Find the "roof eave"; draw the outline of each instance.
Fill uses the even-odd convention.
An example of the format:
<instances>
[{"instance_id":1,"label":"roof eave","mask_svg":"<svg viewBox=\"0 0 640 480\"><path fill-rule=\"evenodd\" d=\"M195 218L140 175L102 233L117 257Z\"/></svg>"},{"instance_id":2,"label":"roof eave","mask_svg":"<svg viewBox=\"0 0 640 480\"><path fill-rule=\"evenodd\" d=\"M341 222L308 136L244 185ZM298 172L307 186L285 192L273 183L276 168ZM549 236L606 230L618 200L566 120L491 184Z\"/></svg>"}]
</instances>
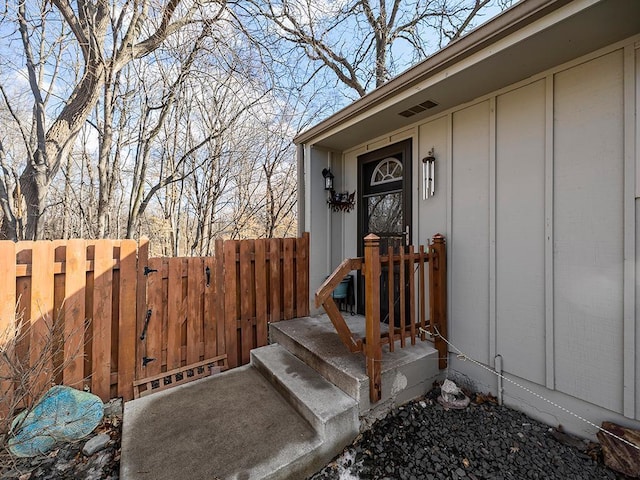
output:
<instances>
[{"instance_id":1,"label":"roof eave","mask_svg":"<svg viewBox=\"0 0 640 480\"><path fill-rule=\"evenodd\" d=\"M432 75L467 57L531 23L553 11L571 2L573 0L526 0L503 12L493 19L435 53L423 61L388 82L347 106L325 120L296 136L293 140L295 144L306 144L314 139L346 122L374 106L408 89Z\"/></svg>"}]
</instances>

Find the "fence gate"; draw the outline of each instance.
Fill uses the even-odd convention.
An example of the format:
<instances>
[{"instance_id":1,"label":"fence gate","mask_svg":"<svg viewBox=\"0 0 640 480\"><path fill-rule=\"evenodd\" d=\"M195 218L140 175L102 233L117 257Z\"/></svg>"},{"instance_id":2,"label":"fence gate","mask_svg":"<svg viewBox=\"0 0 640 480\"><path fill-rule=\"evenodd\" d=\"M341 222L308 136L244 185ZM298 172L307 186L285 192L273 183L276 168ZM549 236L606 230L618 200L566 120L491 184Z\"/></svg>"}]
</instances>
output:
<instances>
[{"instance_id":1,"label":"fence gate","mask_svg":"<svg viewBox=\"0 0 640 480\"><path fill-rule=\"evenodd\" d=\"M308 294L308 233L301 238L216 241L214 257L162 258L149 258L146 267L139 268L141 276L140 285L144 285L144 307L139 309L136 357L136 379L134 383L134 396L141 396L249 362L251 349L266 345L268 322L309 315Z\"/></svg>"}]
</instances>

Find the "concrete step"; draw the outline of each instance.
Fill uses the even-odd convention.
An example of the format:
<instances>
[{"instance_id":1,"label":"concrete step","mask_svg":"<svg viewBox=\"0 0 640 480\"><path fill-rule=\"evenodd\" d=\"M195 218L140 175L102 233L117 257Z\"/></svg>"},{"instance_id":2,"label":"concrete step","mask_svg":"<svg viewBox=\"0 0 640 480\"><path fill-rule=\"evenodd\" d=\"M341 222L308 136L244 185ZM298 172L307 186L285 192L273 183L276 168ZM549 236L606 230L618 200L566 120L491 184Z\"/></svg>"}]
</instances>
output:
<instances>
[{"instance_id":1,"label":"concrete step","mask_svg":"<svg viewBox=\"0 0 640 480\"><path fill-rule=\"evenodd\" d=\"M338 336L332 324L321 317L304 317L270 324L269 329L271 343L278 343L352 398L358 402L361 411L364 403L368 402L368 378L365 372L365 359L361 353L350 353ZM364 317L356 317L364 323Z\"/></svg>"},{"instance_id":2,"label":"concrete step","mask_svg":"<svg viewBox=\"0 0 640 480\"><path fill-rule=\"evenodd\" d=\"M251 365L256 368L315 430L325 443L325 451L332 451L326 460L330 460L357 436L359 430L358 409L355 401L277 343L251 351Z\"/></svg>"},{"instance_id":3,"label":"concrete step","mask_svg":"<svg viewBox=\"0 0 640 480\"><path fill-rule=\"evenodd\" d=\"M376 418L385 414L389 409L425 394L440 375L438 367L438 354L431 342L418 342L401 350L397 341L395 352L389 352L387 346L383 347L382 390L382 400L374 404L369 402L369 380L366 374L365 359L363 353L350 353L340 340L332 324L326 315L319 315L270 324L270 341L281 345L351 397L357 402L363 428ZM345 319L352 332L360 337L364 337L364 317L347 315Z\"/></svg>"}]
</instances>

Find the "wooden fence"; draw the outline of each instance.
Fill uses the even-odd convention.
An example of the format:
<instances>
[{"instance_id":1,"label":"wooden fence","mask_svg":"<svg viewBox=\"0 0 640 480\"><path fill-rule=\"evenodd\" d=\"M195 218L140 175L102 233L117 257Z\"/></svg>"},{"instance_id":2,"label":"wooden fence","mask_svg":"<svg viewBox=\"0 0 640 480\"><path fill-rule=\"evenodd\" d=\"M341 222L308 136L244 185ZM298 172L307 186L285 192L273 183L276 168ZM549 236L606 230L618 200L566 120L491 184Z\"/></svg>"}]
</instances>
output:
<instances>
[{"instance_id":1,"label":"wooden fence","mask_svg":"<svg viewBox=\"0 0 640 480\"><path fill-rule=\"evenodd\" d=\"M145 239L138 244L132 240L86 240L19 242L0 241L0 344L10 361L20 366L27 377L17 381L7 362L0 362L0 398L15 395L35 396L54 383L89 389L104 400L118 396L128 400L133 398L133 381L225 353L230 367L248 363L250 349L267 343L267 323L308 315L308 264L309 236L305 233L302 238L217 241L215 257L195 258L148 258L149 245Z\"/></svg>"},{"instance_id":2,"label":"wooden fence","mask_svg":"<svg viewBox=\"0 0 640 480\"><path fill-rule=\"evenodd\" d=\"M268 239L216 242L216 256L201 258L149 258L147 274L147 302L144 315L139 317L138 333L142 332L147 324L144 339L137 350L138 377L146 377L227 353L229 368L248 363L250 350L267 344L267 323L309 315L308 234L301 238Z\"/></svg>"}]
</instances>

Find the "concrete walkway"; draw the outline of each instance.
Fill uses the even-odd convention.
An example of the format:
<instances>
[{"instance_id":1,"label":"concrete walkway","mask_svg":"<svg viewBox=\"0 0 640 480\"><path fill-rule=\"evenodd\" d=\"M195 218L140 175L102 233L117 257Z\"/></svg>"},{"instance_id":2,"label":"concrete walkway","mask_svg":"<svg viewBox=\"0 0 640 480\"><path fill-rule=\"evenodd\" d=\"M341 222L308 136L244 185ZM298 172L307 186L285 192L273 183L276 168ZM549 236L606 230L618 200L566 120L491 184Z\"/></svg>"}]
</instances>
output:
<instances>
[{"instance_id":1,"label":"concrete walkway","mask_svg":"<svg viewBox=\"0 0 640 480\"><path fill-rule=\"evenodd\" d=\"M324 316L279 322L270 326L271 340L279 343L252 350L250 365L125 403L121 459L121 479L126 480L171 480L185 478L192 480L301 480L319 470L357 436L359 429L396 406L425 393L439 374L436 351L428 341L407 348L385 353L382 375L382 400L372 406L369 401L368 378L364 372L363 354L351 354L342 344L328 318ZM355 333L364 325L362 317L350 316L347 320Z\"/></svg>"},{"instance_id":2,"label":"concrete walkway","mask_svg":"<svg viewBox=\"0 0 640 480\"><path fill-rule=\"evenodd\" d=\"M121 475L122 480L171 480L185 478L200 480L302 479L318 470L358 434L357 404L353 400L276 344L252 351L252 363L258 366L248 365L224 373L129 402L125 405L122 440ZM268 372L269 381L261 371Z\"/></svg>"}]
</instances>

